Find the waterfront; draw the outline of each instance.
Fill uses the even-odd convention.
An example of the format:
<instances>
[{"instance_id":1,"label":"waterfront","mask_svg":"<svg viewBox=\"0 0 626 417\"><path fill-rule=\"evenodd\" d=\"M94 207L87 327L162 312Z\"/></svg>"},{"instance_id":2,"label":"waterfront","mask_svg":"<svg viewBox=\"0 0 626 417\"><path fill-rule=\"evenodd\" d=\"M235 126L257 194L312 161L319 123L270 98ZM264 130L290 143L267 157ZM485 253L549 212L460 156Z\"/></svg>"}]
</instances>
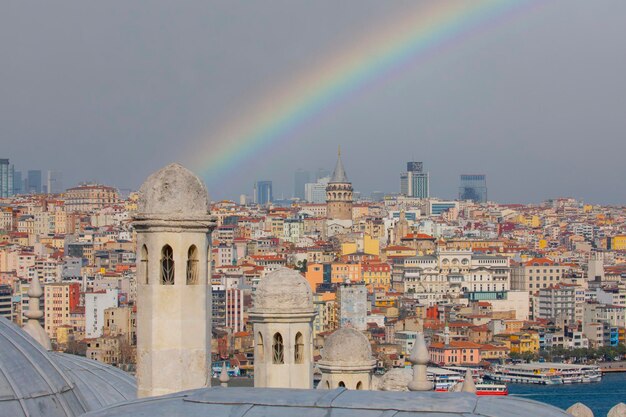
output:
<instances>
[{"instance_id":1,"label":"waterfront","mask_svg":"<svg viewBox=\"0 0 626 417\"><path fill-rule=\"evenodd\" d=\"M626 373L610 373L604 375L601 382L584 384L544 385L508 384L510 395L520 396L553 405L560 408L565 409L577 402L581 402L588 406L594 413L594 417L605 417L610 409L619 402L626 402Z\"/></svg>"}]
</instances>

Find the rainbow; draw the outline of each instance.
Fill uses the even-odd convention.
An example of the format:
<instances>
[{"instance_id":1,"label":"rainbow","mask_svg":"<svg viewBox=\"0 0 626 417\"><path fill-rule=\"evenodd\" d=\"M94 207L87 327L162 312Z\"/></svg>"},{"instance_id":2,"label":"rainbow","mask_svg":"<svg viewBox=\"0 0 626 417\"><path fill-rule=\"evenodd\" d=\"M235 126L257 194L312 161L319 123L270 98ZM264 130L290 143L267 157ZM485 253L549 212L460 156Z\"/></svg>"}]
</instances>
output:
<instances>
[{"instance_id":1,"label":"rainbow","mask_svg":"<svg viewBox=\"0 0 626 417\"><path fill-rule=\"evenodd\" d=\"M339 50L324 60L322 65L296 77L264 97L253 99L249 110L223 124L218 130L209 132L202 141L206 146L207 152L198 151L198 147L194 146L193 153L183 160L191 162L191 166L211 183L215 183L231 170L255 156L285 141L297 138L297 132L318 116L334 108L345 99L369 86L384 81L454 41L464 39L472 33L511 14L533 0L431 0L427 2L417 2L410 12L391 20L355 43Z\"/></svg>"}]
</instances>

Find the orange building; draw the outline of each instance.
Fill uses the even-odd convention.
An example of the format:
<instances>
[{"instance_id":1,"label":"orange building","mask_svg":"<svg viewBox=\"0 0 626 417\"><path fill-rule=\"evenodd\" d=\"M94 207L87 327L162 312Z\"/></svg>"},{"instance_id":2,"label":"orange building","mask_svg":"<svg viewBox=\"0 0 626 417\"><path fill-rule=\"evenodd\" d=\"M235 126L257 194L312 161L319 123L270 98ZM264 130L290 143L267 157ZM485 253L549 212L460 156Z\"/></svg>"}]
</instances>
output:
<instances>
[{"instance_id":1,"label":"orange building","mask_svg":"<svg viewBox=\"0 0 626 417\"><path fill-rule=\"evenodd\" d=\"M440 343L432 343L429 347L429 351L431 362L442 365L478 365L481 361L481 355L480 353L481 345L475 343L463 341L452 341L447 345Z\"/></svg>"}]
</instances>

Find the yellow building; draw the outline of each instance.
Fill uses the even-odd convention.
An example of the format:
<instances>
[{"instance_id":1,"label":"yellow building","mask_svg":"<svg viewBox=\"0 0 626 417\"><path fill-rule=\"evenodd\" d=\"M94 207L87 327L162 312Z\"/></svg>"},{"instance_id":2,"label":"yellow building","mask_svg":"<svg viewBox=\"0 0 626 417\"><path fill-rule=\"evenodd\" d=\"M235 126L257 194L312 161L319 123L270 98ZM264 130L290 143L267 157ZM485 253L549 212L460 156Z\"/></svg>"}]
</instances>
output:
<instances>
[{"instance_id":1,"label":"yellow building","mask_svg":"<svg viewBox=\"0 0 626 417\"><path fill-rule=\"evenodd\" d=\"M385 291L389 291L391 286L391 266L387 263L363 263L361 267L363 281L366 285L368 292L373 292L374 288L379 288Z\"/></svg>"},{"instance_id":2,"label":"yellow building","mask_svg":"<svg viewBox=\"0 0 626 417\"><path fill-rule=\"evenodd\" d=\"M361 264L359 263L352 264L348 263L333 263L331 266L331 283L344 283L348 281L353 282L360 282L362 278L361 273Z\"/></svg>"},{"instance_id":3,"label":"yellow building","mask_svg":"<svg viewBox=\"0 0 626 417\"><path fill-rule=\"evenodd\" d=\"M520 332L507 335L508 339L507 344L510 348L510 353L522 354L527 352L534 353L539 350L539 337L538 333L534 332Z\"/></svg>"},{"instance_id":4,"label":"yellow building","mask_svg":"<svg viewBox=\"0 0 626 417\"><path fill-rule=\"evenodd\" d=\"M626 235L617 235L612 238L611 247L612 250L626 250Z\"/></svg>"},{"instance_id":5,"label":"yellow building","mask_svg":"<svg viewBox=\"0 0 626 417\"><path fill-rule=\"evenodd\" d=\"M362 252L369 255L380 256L380 243L378 239L373 239L370 235L364 234L362 239L358 239L354 242L348 242L342 243L341 248L341 255L343 256L358 253L360 248L362 248Z\"/></svg>"},{"instance_id":6,"label":"yellow building","mask_svg":"<svg viewBox=\"0 0 626 417\"><path fill-rule=\"evenodd\" d=\"M521 214L512 220L516 223L524 225L528 227L534 228L538 228L541 226L541 222L539 217L537 215L527 216Z\"/></svg>"}]
</instances>

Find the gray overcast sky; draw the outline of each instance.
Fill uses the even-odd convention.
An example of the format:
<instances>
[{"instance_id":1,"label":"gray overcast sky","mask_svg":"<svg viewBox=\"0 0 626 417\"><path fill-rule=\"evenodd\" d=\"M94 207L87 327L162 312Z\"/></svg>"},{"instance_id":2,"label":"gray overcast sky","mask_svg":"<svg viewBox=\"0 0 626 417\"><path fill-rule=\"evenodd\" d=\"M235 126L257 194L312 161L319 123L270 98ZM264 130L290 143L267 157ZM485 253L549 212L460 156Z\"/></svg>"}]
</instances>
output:
<instances>
[{"instance_id":1,"label":"gray overcast sky","mask_svg":"<svg viewBox=\"0 0 626 417\"><path fill-rule=\"evenodd\" d=\"M372 35L371 31L413 6L414 2L366 0L336 1L184 1L156 0L139 2L115 1L22 1L4 2L0 12L0 157L9 157L18 169L62 170L66 187L86 179L136 189L149 173L174 160L187 164L192 153L210 153L211 132L249 106L252 99L280 89L287 80L320 65L342 45ZM570 196L597 203L626 204L625 186L626 124L626 0L564 0L539 2L469 35L371 88L342 100L331 113L315 118L282 146L272 148L224 175L224 180L209 179L210 194L218 199L251 192L255 179L273 179L276 196L293 194L293 172L299 167L312 170L334 167L337 145L341 143L346 170L356 189L368 194L373 190L399 191L399 175L408 159L423 161L431 176L431 195L447 198L456 196L459 173L487 173L490 198L502 202L537 202L550 197Z\"/></svg>"}]
</instances>

